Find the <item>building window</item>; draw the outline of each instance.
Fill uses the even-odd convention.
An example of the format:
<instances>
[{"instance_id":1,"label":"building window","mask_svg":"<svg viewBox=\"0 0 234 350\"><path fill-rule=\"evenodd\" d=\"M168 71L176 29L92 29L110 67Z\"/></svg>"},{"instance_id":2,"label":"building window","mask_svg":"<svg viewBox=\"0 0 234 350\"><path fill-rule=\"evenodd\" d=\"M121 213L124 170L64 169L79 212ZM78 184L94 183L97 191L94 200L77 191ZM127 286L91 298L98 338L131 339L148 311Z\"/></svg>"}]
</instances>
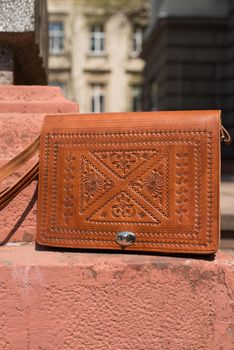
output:
<instances>
[{"instance_id":1,"label":"building window","mask_svg":"<svg viewBox=\"0 0 234 350\"><path fill-rule=\"evenodd\" d=\"M50 83L49 81L49 86L55 86L60 87L61 90L64 96L66 96L66 84L65 82L57 81L51 81Z\"/></svg>"},{"instance_id":2,"label":"building window","mask_svg":"<svg viewBox=\"0 0 234 350\"><path fill-rule=\"evenodd\" d=\"M139 56L140 53L142 49L143 37L143 28L138 26L135 26L133 31L132 46L132 55L135 57Z\"/></svg>"},{"instance_id":3,"label":"building window","mask_svg":"<svg viewBox=\"0 0 234 350\"><path fill-rule=\"evenodd\" d=\"M95 84L91 86L91 112L95 113L99 113L104 112L105 96L104 85L99 84Z\"/></svg>"},{"instance_id":4,"label":"building window","mask_svg":"<svg viewBox=\"0 0 234 350\"><path fill-rule=\"evenodd\" d=\"M158 99L158 85L156 81L152 80L149 84L149 109L153 111L154 110L158 110L159 106Z\"/></svg>"},{"instance_id":5,"label":"building window","mask_svg":"<svg viewBox=\"0 0 234 350\"><path fill-rule=\"evenodd\" d=\"M62 22L53 22L49 23L49 52L52 54L61 54L64 50L64 26Z\"/></svg>"},{"instance_id":6,"label":"building window","mask_svg":"<svg viewBox=\"0 0 234 350\"><path fill-rule=\"evenodd\" d=\"M104 26L101 24L95 24L97 25L92 25L90 33L90 51L95 54L98 55L102 54L104 52L105 48L105 39Z\"/></svg>"},{"instance_id":7,"label":"building window","mask_svg":"<svg viewBox=\"0 0 234 350\"><path fill-rule=\"evenodd\" d=\"M132 86L132 111L137 112L135 111L140 111L142 110L141 97L142 89L140 85L134 85L136 86Z\"/></svg>"}]
</instances>

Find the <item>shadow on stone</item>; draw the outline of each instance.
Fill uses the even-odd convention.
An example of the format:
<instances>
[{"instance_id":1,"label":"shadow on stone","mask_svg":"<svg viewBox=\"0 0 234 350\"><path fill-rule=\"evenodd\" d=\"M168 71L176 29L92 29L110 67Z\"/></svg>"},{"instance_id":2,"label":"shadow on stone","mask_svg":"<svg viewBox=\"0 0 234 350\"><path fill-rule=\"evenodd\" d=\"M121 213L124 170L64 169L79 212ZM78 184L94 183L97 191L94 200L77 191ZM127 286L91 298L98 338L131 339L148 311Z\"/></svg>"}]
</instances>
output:
<instances>
[{"instance_id":1,"label":"shadow on stone","mask_svg":"<svg viewBox=\"0 0 234 350\"><path fill-rule=\"evenodd\" d=\"M0 242L0 246L3 246L7 244L25 220L30 212L34 206L37 200L38 184L37 186L32 196L32 197L27 206L18 220L7 236L4 240Z\"/></svg>"},{"instance_id":2,"label":"shadow on stone","mask_svg":"<svg viewBox=\"0 0 234 350\"><path fill-rule=\"evenodd\" d=\"M216 256L216 254L199 255L200 254L181 254L183 253L177 254L166 253L148 252L131 251L121 250L113 250L91 249L87 249L79 248L81 249L74 248L70 248L52 247L40 245L36 243L35 248L36 251L47 251L65 253L74 253L105 254L105 255L112 254L117 254L136 255L149 256L168 257L187 259L201 260L206 261L214 261Z\"/></svg>"}]
</instances>

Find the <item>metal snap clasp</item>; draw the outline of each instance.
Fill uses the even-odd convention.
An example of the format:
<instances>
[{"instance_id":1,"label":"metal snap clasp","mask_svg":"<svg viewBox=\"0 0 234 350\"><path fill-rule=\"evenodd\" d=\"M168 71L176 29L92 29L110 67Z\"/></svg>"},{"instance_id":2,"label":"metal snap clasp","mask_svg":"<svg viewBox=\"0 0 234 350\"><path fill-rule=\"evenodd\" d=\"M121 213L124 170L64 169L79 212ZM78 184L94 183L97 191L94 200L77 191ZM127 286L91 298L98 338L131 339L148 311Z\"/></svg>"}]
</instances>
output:
<instances>
[{"instance_id":1,"label":"metal snap clasp","mask_svg":"<svg viewBox=\"0 0 234 350\"><path fill-rule=\"evenodd\" d=\"M117 236L116 241L119 245L124 246L128 246L133 245L136 240L136 235L132 232L127 231L124 231L117 233Z\"/></svg>"}]
</instances>

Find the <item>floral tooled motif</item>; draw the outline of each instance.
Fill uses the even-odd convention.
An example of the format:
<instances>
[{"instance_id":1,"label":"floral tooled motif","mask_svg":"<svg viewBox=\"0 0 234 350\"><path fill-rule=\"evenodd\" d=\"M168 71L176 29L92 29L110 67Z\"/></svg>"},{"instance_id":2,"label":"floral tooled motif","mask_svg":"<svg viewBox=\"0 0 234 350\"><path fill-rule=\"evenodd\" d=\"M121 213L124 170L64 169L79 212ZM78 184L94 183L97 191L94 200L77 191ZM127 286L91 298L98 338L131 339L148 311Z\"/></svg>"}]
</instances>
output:
<instances>
[{"instance_id":1,"label":"floral tooled motif","mask_svg":"<svg viewBox=\"0 0 234 350\"><path fill-rule=\"evenodd\" d=\"M64 190L63 203L64 210L63 212L64 224L67 225L69 224L70 220L74 215L74 197L73 190L74 186L75 172L76 168L74 163L76 159L76 157L70 153L65 157L65 166L64 170L65 174L64 179L64 187L63 185Z\"/></svg>"},{"instance_id":2,"label":"floral tooled motif","mask_svg":"<svg viewBox=\"0 0 234 350\"><path fill-rule=\"evenodd\" d=\"M168 174L168 156L166 155L161 159L157 161L153 168L147 169L143 174L132 181L129 185L136 193L142 197L156 209L165 217L169 217L169 204L168 199L169 195L168 182L169 181Z\"/></svg>"},{"instance_id":3,"label":"floral tooled motif","mask_svg":"<svg viewBox=\"0 0 234 350\"><path fill-rule=\"evenodd\" d=\"M144 178L137 178L135 181L131 183L131 187L137 191L141 191L145 190L147 192L155 199L157 198L159 201L161 205L162 203L163 191L164 181L163 177L156 171L154 173L154 171L150 173Z\"/></svg>"},{"instance_id":4,"label":"floral tooled motif","mask_svg":"<svg viewBox=\"0 0 234 350\"><path fill-rule=\"evenodd\" d=\"M130 193L122 191L116 194L111 198L106 201L104 205L99 206L91 215L88 219L88 221L93 222L97 222L105 224L118 224L123 225L123 223L133 223L138 225L147 224L147 225L154 224L159 224L160 222L157 217L153 215L137 200L132 197Z\"/></svg>"},{"instance_id":5,"label":"floral tooled motif","mask_svg":"<svg viewBox=\"0 0 234 350\"><path fill-rule=\"evenodd\" d=\"M122 219L134 217L136 215L136 211L133 204L128 196L123 192L121 194L116 197L116 199L115 203L112 207L111 209L112 211L112 215L117 218L122 218Z\"/></svg>"},{"instance_id":6,"label":"floral tooled motif","mask_svg":"<svg viewBox=\"0 0 234 350\"><path fill-rule=\"evenodd\" d=\"M118 150L116 151L108 151L94 152L94 155L106 165L109 169L122 178L126 177L135 169L152 156L156 151L147 151L125 150Z\"/></svg>"},{"instance_id":7,"label":"floral tooled motif","mask_svg":"<svg viewBox=\"0 0 234 350\"><path fill-rule=\"evenodd\" d=\"M83 182L84 196L86 203L90 202L94 197L96 195L104 190L105 191L109 190L112 186L112 181L108 179L106 179L98 173L87 163L86 163L84 167L83 174Z\"/></svg>"},{"instance_id":8,"label":"floral tooled motif","mask_svg":"<svg viewBox=\"0 0 234 350\"><path fill-rule=\"evenodd\" d=\"M161 169L155 170L155 169L151 172L146 175L145 177L140 180L140 186L142 190L144 189L149 193L155 198L159 198L158 199L161 205L162 203L163 192L164 182L164 178L162 170L162 167L159 168Z\"/></svg>"},{"instance_id":9,"label":"floral tooled motif","mask_svg":"<svg viewBox=\"0 0 234 350\"><path fill-rule=\"evenodd\" d=\"M188 184L189 180L188 163L188 154L186 153L176 153L176 182L175 186L176 186L175 192L176 198L176 208L175 212L179 223L183 223L188 217L188 195L189 191Z\"/></svg>"},{"instance_id":10,"label":"floral tooled motif","mask_svg":"<svg viewBox=\"0 0 234 350\"><path fill-rule=\"evenodd\" d=\"M102 187L102 181L99 175L96 174L92 172L88 173L87 172L85 176L84 177L84 184L83 182L84 190L84 194L87 198L87 200L93 198L96 192L100 192L100 191Z\"/></svg>"},{"instance_id":11,"label":"floral tooled motif","mask_svg":"<svg viewBox=\"0 0 234 350\"><path fill-rule=\"evenodd\" d=\"M164 180L162 174L156 171L151 172L153 173L148 174L148 176L143 180L143 184L146 189L149 192L151 192L153 197L157 197L160 198L160 203L162 200L162 191L164 183Z\"/></svg>"},{"instance_id":12,"label":"floral tooled motif","mask_svg":"<svg viewBox=\"0 0 234 350\"><path fill-rule=\"evenodd\" d=\"M135 164L140 158L140 157L139 153L121 152L114 152L116 153L111 153L109 157L110 157L110 161L115 170L119 170L122 174L122 175L126 175L131 169L133 164Z\"/></svg>"},{"instance_id":13,"label":"floral tooled motif","mask_svg":"<svg viewBox=\"0 0 234 350\"><path fill-rule=\"evenodd\" d=\"M84 156L81 161L81 211L83 212L101 196L112 188L113 188L114 184L109 178L98 169L87 159Z\"/></svg>"}]
</instances>

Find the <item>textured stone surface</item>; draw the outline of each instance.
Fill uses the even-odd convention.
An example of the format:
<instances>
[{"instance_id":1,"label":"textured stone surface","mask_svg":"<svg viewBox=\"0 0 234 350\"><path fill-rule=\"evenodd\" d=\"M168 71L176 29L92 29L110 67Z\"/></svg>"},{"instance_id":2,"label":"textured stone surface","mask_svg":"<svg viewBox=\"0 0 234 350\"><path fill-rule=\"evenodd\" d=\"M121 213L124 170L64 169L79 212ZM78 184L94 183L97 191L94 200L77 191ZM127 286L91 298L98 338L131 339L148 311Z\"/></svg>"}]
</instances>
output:
<instances>
[{"instance_id":1,"label":"textured stone surface","mask_svg":"<svg viewBox=\"0 0 234 350\"><path fill-rule=\"evenodd\" d=\"M134 350L234 350L234 256L219 252L214 262L195 259L142 255L112 254L98 254L92 253L35 251L33 245L25 246L0 248L0 325L1 329L0 350L23 350L28 349L39 350L88 350Z\"/></svg>"},{"instance_id":2,"label":"textured stone surface","mask_svg":"<svg viewBox=\"0 0 234 350\"><path fill-rule=\"evenodd\" d=\"M78 108L77 104L69 101L64 98L59 88L55 87L49 87L35 86L31 87L13 86L0 86L0 138L1 142L0 153L0 166L4 164L24 149L39 135L43 118L47 114L77 112ZM11 204L0 213L0 243L10 239L18 241L20 240L29 241L33 239L35 234L36 220L36 192L36 183L34 182L19 195L15 198ZM39 158L36 155L29 163L1 184L0 190L10 185L27 169Z\"/></svg>"},{"instance_id":3,"label":"textured stone surface","mask_svg":"<svg viewBox=\"0 0 234 350\"><path fill-rule=\"evenodd\" d=\"M34 27L35 13L35 0L2 0L0 3L0 31L9 32L18 32L33 31Z\"/></svg>"},{"instance_id":4,"label":"textured stone surface","mask_svg":"<svg viewBox=\"0 0 234 350\"><path fill-rule=\"evenodd\" d=\"M26 85L43 85L47 83L47 57L48 53L47 26L47 13L46 0L0 0L0 44L11 45L14 51L14 64L12 73L14 73L14 84L21 85L25 84ZM7 79L2 77L0 81L1 84L5 84ZM3 75L0 68L0 76Z\"/></svg>"}]
</instances>

